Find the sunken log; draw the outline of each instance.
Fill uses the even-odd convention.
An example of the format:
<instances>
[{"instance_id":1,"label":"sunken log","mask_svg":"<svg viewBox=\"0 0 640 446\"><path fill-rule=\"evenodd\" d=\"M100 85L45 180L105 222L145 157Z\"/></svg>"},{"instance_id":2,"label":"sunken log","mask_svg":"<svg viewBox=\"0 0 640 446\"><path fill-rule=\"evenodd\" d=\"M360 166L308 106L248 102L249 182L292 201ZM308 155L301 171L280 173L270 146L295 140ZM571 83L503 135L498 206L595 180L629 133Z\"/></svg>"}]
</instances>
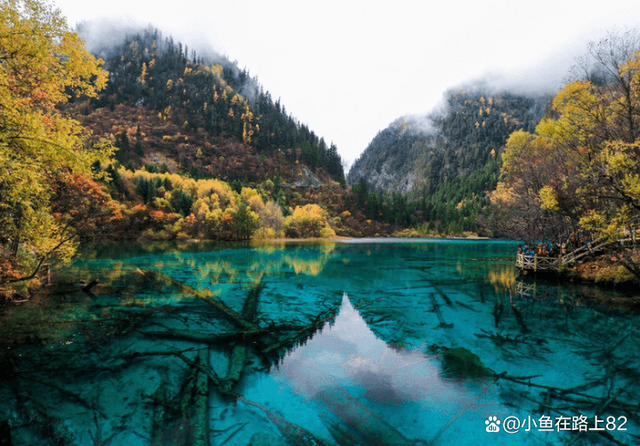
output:
<instances>
[{"instance_id":1,"label":"sunken log","mask_svg":"<svg viewBox=\"0 0 640 446\"><path fill-rule=\"evenodd\" d=\"M275 424L286 439L289 445L298 446L332 446L330 443L299 426L270 411L263 406L255 402L248 400L241 396L237 398L245 404L253 406L264 412L271 421Z\"/></svg>"},{"instance_id":2,"label":"sunken log","mask_svg":"<svg viewBox=\"0 0 640 446\"><path fill-rule=\"evenodd\" d=\"M409 439L388 423L382 419L357 399L353 397L339 385L322 390L316 394L316 398L325 404L328 409L335 414L347 425L353 429L368 442L372 444L378 444L398 446L413 445L415 442Z\"/></svg>"},{"instance_id":3,"label":"sunken log","mask_svg":"<svg viewBox=\"0 0 640 446\"><path fill-rule=\"evenodd\" d=\"M166 389L161 385L156 391L153 397L153 404L154 408L153 412L152 433L151 446L162 446L164 443L164 434L165 417L166 393Z\"/></svg>"},{"instance_id":4,"label":"sunken log","mask_svg":"<svg viewBox=\"0 0 640 446\"><path fill-rule=\"evenodd\" d=\"M223 384L226 387L228 392L235 388L239 381L245 367L248 349L247 345L242 342L237 342L232 351L229 364L228 372ZM254 323L257 313L258 302L260 293L264 287L262 279L263 275L256 286L251 289L245 301L241 314L244 320Z\"/></svg>"},{"instance_id":5,"label":"sunken log","mask_svg":"<svg viewBox=\"0 0 640 446\"><path fill-rule=\"evenodd\" d=\"M158 281L167 282L185 294L189 295L193 295L204 301L213 307L225 318L236 325L245 330L256 330L260 328L257 325L248 321L235 311L230 308L224 303L218 299L203 292L195 289L172 278L164 274L152 270L144 269L137 270L143 277L152 282Z\"/></svg>"},{"instance_id":6,"label":"sunken log","mask_svg":"<svg viewBox=\"0 0 640 446\"><path fill-rule=\"evenodd\" d=\"M209 415L208 404L209 396L208 375L203 371L203 367L198 367L195 379L193 393L193 407L194 411L192 435L193 433L193 446L209 446L210 442L209 437ZM202 366L208 365L209 359L209 352L208 348L200 348L197 363Z\"/></svg>"},{"instance_id":7,"label":"sunken log","mask_svg":"<svg viewBox=\"0 0 640 446\"><path fill-rule=\"evenodd\" d=\"M100 283L98 279L94 279L81 288L82 291L86 293L90 293L91 289L95 286Z\"/></svg>"},{"instance_id":8,"label":"sunken log","mask_svg":"<svg viewBox=\"0 0 640 446\"><path fill-rule=\"evenodd\" d=\"M222 344L234 341L244 341L251 340L266 335L272 335L279 332L294 331L304 330L307 326L291 324L280 324L282 325L264 327L254 330L231 332L218 334L210 333L205 333L188 330L178 330L174 329L163 331L148 331L142 332L144 336L152 338L157 338L188 341L198 343L205 343L211 345Z\"/></svg>"}]
</instances>

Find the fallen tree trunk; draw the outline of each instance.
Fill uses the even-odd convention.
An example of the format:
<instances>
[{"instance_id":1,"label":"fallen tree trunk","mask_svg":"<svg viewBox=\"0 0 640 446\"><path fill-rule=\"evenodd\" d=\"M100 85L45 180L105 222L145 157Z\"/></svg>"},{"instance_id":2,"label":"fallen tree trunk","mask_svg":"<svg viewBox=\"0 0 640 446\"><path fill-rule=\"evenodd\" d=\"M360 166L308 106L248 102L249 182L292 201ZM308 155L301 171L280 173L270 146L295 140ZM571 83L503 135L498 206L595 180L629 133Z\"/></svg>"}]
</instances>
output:
<instances>
[{"instance_id":1,"label":"fallen tree trunk","mask_svg":"<svg viewBox=\"0 0 640 446\"><path fill-rule=\"evenodd\" d=\"M247 321L254 322L257 315L257 310L259 298L261 293L265 286L263 282L264 274L263 273L255 286L249 292L246 299L241 312L241 316Z\"/></svg>"},{"instance_id":2,"label":"fallen tree trunk","mask_svg":"<svg viewBox=\"0 0 640 446\"><path fill-rule=\"evenodd\" d=\"M363 441L353 435L348 429L337 423L327 423L327 428L331 434L340 446L357 446L362 445Z\"/></svg>"},{"instance_id":3,"label":"fallen tree trunk","mask_svg":"<svg viewBox=\"0 0 640 446\"><path fill-rule=\"evenodd\" d=\"M632 334L635 333L635 329L630 329L620 337L614 342L609 345L605 350L603 354L603 356L608 356L626 339Z\"/></svg>"},{"instance_id":4,"label":"fallen tree trunk","mask_svg":"<svg viewBox=\"0 0 640 446\"><path fill-rule=\"evenodd\" d=\"M86 293L90 293L92 288L96 285L100 283L101 282L97 279L94 279L81 288L82 291Z\"/></svg>"},{"instance_id":5,"label":"fallen tree trunk","mask_svg":"<svg viewBox=\"0 0 640 446\"><path fill-rule=\"evenodd\" d=\"M450 306L452 305L452 301L451 300L438 286L434 285L434 288L440 296L441 296L448 306Z\"/></svg>"},{"instance_id":6,"label":"fallen tree trunk","mask_svg":"<svg viewBox=\"0 0 640 446\"><path fill-rule=\"evenodd\" d=\"M178 396L180 415L173 425L169 429L165 428L161 440L172 445L209 446L209 422L208 403L209 389L208 385L209 379L208 375L205 371L208 366L208 348L200 348L195 359L186 361L190 368ZM181 354L176 354L182 359L189 359Z\"/></svg>"},{"instance_id":7,"label":"fallen tree trunk","mask_svg":"<svg viewBox=\"0 0 640 446\"><path fill-rule=\"evenodd\" d=\"M228 396L234 398L239 396L231 390L230 392L222 385L222 381L209 364L203 364L188 358L181 353L171 353L173 354L181 359L190 366L198 368L203 373L206 375L210 383L213 384L217 391L222 395Z\"/></svg>"},{"instance_id":8,"label":"fallen tree trunk","mask_svg":"<svg viewBox=\"0 0 640 446\"><path fill-rule=\"evenodd\" d=\"M505 373L496 375L496 378L501 379L509 380L509 381L529 387L533 387L547 390L555 392L559 395L570 394L580 396L591 400L598 401L603 398L590 395L568 389L552 386L543 385L530 382L529 380L511 376Z\"/></svg>"},{"instance_id":9,"label":"fallen tree trunk","mask_svg":"<svg viewBox=\"0 0 640 446\"><path fill-rule=\"evenodd\" d=\"M222 383L222 385L226 390L227 393L233 393L236 386L240 380L241 374L244 369L247 355L247 349L246 345L240 343L235 345L230 356L229 366L227 374Z\"/></svg>"},{"instance_id":10,"label":"fallen tree trunk","mask_svg":"<svg viewBox=\"0 0 640 446\"><path fill-rule=\"evenodd\" d=\"M377 444L399 446L405 446L413 445L415 442L409 439L392 426L382 419L357 399L353 397L345 390L341 387L335 386L327 389L324 389L317 393L316 398L323 402L328 409L339 417L344 423L352 428L361 436L371 444Z\"/></svg>"},{"instance_id":11,"label":"fallen tree trunk","mask_svg":"<svg viewBox=\"0 0 640 446\"><path fill-rule=\"evenodd\" d=\"M308 326L288 324L276 325L278 326L260 327L256 330L240 331L220 334L204 333L187 330L148 331L141 332L145 337L179 340L189 341L197 343L205 343L211 345L236 341L252 340L261 336L272 334L276 332L291 331L301 331Z\"/></svg>"},{"instance_id":12,"label":"fallen tree trunk","mask_svg":"<svg viewBox=\"0 0 640 446\"><path fill-rule=\"evenodd\" d=\"M229 364L228 372L223 383L228 392L232 392L238 383L245 367L247 357L248 347L242 342L237 342L232 351ZM262 279L263 275L256 286L251 289L244 303L241 315L243 319L253 323L256 317L259 295L264 287Z\"/></svg>"},{"instance_id":13,"label":"fallen tree trunk","mask_svg":"<svg viewBox=\"0 0 640 446\"><path fill-rule=\"evenodd\" d=\"M151 446L163 446L164 442L165 409L166 401L166 391L162 384L153 395L153 404L154 408L153 412L152 435Z\"/></svg>"},{"instance_id":14,"label":"fallen tree trunk","mask_svg":"<svg viewBox=\"0 0 640 446\"><path fill-rule=\"evenodd\" d=\"M285 437L290 445L297 446L333 446L323 439L316 436L302 427L288 421L282 417L273 413L261 405L255 402L247 400L243 397L239 395L238 399L244 403L255 407L264 412L267 416L278 428Z\"/></svg>"},{"instance_id":15,"label":"fallen tree trunk","mask_svg":"<svg viewBox=\"0 0 640 446\"><path fill-rule=\"evenodd\" d=\"M209 446L209 419L208 402L209 394L208 377L204 371L204 366L208 365L209 361L209 352L208 348L200 348L197 363L203 367L198 367L194 384L193 403L194 412L193 423L193 446Z\"/></svg>"},{"instance_id":16,"label":"fallen tree trunk","mask_svg":"<svg viewBox=\"0 0 640 446\"><path fill-rule=\"evenodd\" d=\"M256 325L248 321L235 311L230 308L220 300L216 298L182 283L166 275L152 270L144 269L138 269L139 273L149 281L164 281L179 289L182 293L195 296L209 304L228 320L243 329L248 330L256 330L260 328Z\"/></svg>"},{"instance_id":17,"label":"fallen tree trunk","mask_svg":"<svg viewBox=\"0 0 640 446\"><path fill-rule=\"evenodd\" d=\"M443 316L438 303L433 293L429 293L433 306L435 312L439 322L438 328L451 328L453 327L453 323L447 323Z\"/></svg>"},{"instance_id":18,"label":"fallen tree trunk","mask_svg":"<svg viewBox=\"0 0 640 446\"><path fill-rule=\"evenodd\" d=\"M502 300L501 300L495 304L492 313L494 317L494 323L496 328L498 328L503 312L504 307L503 304Z\"/></svg>"},{"instance_id":19,"label":"fallen tree trunk","mask_svg":"<svg viewBox=\"0 0 640 446\"><path fill-rule=\"evenodd\" d=\"M511 295L510 300L510 305L514 314L515 317L523 332L527 332L529 331L524 321L521 311L518 309L513 300L513 298Z\"/></svg>"}]
</instances>

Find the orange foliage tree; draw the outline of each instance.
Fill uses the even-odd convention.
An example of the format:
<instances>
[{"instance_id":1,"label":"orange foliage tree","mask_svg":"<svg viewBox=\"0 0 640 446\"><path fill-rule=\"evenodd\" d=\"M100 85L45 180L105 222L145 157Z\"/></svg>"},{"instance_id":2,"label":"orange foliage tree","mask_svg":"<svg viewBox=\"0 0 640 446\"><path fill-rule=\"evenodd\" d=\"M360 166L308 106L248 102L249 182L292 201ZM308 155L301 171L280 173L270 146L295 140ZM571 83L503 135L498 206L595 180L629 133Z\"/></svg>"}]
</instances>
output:
<instances>
[{"instance_id":1,"label":"orange foliage tree","mask_svg":"<svg viewBox=\"0 0 640 446\"><path fill-rule=\"evenodd\" d=\"M0 282L26 280L34 277L45 259L55 257L68 257L72 251L61 252L68 236L63 222L52 214L50 201L56 181L68 172L91 174L91 166L96 161L107 161L112 149L103 145L85 146L87 134L78 122L58 112L57 106L66 102L73 95L95 96L97 91L106 85L107 75L100 67L101 62L95 59L86 49L77 34L71 31L59 11L40 0L5 0L0 3L0 253L19 270L33 272L22 277L5 279L4 271L0 271Z\"/></svg>"}]
</instances>

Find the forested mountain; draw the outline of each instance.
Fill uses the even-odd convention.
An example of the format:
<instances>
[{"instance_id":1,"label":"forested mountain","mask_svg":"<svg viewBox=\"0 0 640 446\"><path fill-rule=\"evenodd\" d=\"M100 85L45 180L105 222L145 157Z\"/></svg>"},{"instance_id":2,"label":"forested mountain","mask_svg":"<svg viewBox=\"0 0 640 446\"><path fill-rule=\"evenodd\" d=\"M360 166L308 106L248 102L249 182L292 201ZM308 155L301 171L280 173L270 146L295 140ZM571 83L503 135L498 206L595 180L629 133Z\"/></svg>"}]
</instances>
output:
<instances>
[{"instance_id":1,"label":"forested mountain","mask_svg":"<svg viewBox=\"0 0 640 446\"><path fill-rule=\"evenodd\" d=\"M388 203L399 200L390 196L400 193L408 203L408 212L419 212L419 220L436 226L449 225L445 232L476 229L475 215L486 205L486 193L494 189L498 179L500 156L508 136L517 129L532 130L546 112L549 97L528 97L505 92L492 94L475 88L450 90L445 95L444 106L429 115L400 118L376 136L350 170L346 180L358 190L358 194L365 202L378 201L381 209Z\"/></svg>"},{"instance_id":2,"label":"forested mountain","mask_svg":"<svg viewBox=\"0 0 640 446\"><path fill-rule=\"evenodd\" d=\"M155 29L149 28L128 37L119 45L111 48L101 48L98 55L105 59L104 68L110 73L107 88L84 114L89 115L95 110L103 108L113 112L119 105L134 107L141 113L152 111L157 115L159 122L173 124L172 131L163 136L165 142L174 138L181 140L181 134L193 133L201 144L187 143L168 153L183 170L226 179L230 181L254 182L264 178L264 172L258 172L252 168L270 158L266 165L278 163L282 157L286 163L301 163L313 170L320 168L338 182L345 181L340 157L335 146L330 146L306 126L288 114L279 100L274 101L248 73L226 58L218 55L203 57ZM119 159L125 162L131 159L137 161L163 144L146 144L138 129L117 128L115 143L119 148ZM114 129L102 128L94 121L93 131L101 136L112 133ZM270 175L283 174L272 165ZM219 146L235 145L234 150L226 151ZM253 163L254 157L260 163Z\"/></svg>"},{"instance_id":3,"label":"forested mountain","mask_svg":"<svg viewBox=\"0 0 640 446\"><path fill-rule=\"evenodd\" d=\"M435 193L442 186L458 177L470 174L495 160L511 132L518 129L533 129L544 114L547 99L527 97L505 93L491 95L478 91L458 89L446 92L445 107L427 116L401 117L376 136L350 170L347 178L349 184L357 184L362 177L370 189L387 193L398 192L404 193L419 192Z\"/></svg>"},{"instance_id":4,"label":"forested mountain","mask_svg":"<svg viewBox=\"0 0 640 446\"><path fill-rule=\"evenodd\" d=\"M152 28L127 36L119 44L98 46L97 54L90 54L83 42L54 7L35 1L0 5L0 41L5 63L0 65L0 91L3 102L0 120L0 290L4 284L26 283L36 278L42 264L70 260L79 241L126 239L178 239L245 240L250 238L325 237L353 231L336 216L346 212L344 176L338 150L291 116L243 70L222 56L201 57Z\"/></svg>"},{"instance_id":5,"label":"forested mountain","mask_svg":"<svg viewBox=\"0 0 640 446\"><path fill-rule=\"evenodd\" d=\"M93 194L109 216L107 224L78 226L76 234L81 239L124 237L128 238L244 240L256 236L263 238L287 237L327 237L337 234L360 234L357 218L350 218L344 223L337 217L347 210L344 173L337 149L287 113L280 101L274 101L248 73L223 56L209 54L204 57L150 27L140 32L127 35L116 45L91 45L96 57L103 58L108 81L100 93L93 96L73 95L60 105L60 113L78 119L88 131L87 148L101 147L114 156L96 159L91 168L95 181L88 176L66 179L53 199L52 206L70 207L68 196L81 200L70 191L84 187L86 196Z\"/></svg>"}]
</instances>

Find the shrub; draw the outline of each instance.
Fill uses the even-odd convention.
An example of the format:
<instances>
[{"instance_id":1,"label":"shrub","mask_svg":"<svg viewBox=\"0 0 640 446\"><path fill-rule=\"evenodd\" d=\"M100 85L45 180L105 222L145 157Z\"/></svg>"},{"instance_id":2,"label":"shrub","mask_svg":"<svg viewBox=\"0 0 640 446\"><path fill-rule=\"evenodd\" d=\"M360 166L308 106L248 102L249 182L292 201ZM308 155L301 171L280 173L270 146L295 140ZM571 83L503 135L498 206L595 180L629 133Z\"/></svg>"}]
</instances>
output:
<instances>
[{"instance_id":1,"label":"shrub","mask_svg":"<svg viewBox=\"0 0 640 446\"><path fill-rule=\"evenodd\" d=\"M304 206L297 206L291 215L285 219L285 233L287 237L299 238L318 237L330 237L336 234L328 225L326 212L317 204L308 204Z\"/></svg>"}]
</instances>

